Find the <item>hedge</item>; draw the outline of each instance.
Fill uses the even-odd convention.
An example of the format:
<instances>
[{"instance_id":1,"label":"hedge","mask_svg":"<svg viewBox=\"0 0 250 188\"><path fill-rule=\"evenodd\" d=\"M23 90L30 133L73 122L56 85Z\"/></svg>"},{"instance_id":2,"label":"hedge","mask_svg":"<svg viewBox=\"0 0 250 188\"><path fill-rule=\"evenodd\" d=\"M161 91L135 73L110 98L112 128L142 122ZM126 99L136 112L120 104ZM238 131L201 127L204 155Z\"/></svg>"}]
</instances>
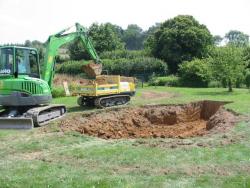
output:
<instances>
[{"instance_id":1,"label":"hedge","mask_svg":"<svg viewBox=\"0 0 250 188\"><path fill-rule=\"evenodd\" d=\"M174 87L181 86L180 83L180 78L176 76L172 75L164 77L153 77L149 80L148 84L151 86L169 86Z\"/></svg>"},{"instance_id":2,"label":"hedge","mask_svg":"<svg viewBox=\"0 0 250 188\"><path fill-rule=\"evenodd\" d=\"M103 68L104 71L108 72L108 74L113 75L134 76L139 75L144 75L147 80L152 74L159 76L167 75L166 74L168 69L166 63L158 59L149 57L141 57L143 58L125 59L126 58L118 59L106 59L102 60ZM84 61L69 61L64 63L56 65L56 72L58 73L65 74L69 74L73 75L82 74L82 67L84 63Z\"/></svg>"},{"instance_id":3,"label":"hedge","mask_svg":"<svg viewBox=\"0 0 250 188\"><path fill-rule=\"evenodd\" d=\"M127 59L131 59L145 57L149 57L149 55L146 51L140 50L118 50L114 51L109 51L103 52L100 56L101 59L123 59L123 58Z\"/></svg>"}]
</instances>

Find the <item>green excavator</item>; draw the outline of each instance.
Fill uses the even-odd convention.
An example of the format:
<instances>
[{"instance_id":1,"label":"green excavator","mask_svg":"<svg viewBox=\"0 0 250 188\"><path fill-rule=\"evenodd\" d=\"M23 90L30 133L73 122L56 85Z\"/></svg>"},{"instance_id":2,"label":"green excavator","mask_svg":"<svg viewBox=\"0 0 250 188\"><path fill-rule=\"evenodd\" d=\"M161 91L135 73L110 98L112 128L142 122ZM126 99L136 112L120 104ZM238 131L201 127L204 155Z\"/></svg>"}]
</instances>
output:
<instances>
[{"instance_id":1,"label":"green excavator","mask_svg":"<svg viewBox=\"0 0 250 188\"><path fill-rule=\"evenodd\" d=\"M55 58L58 53L58 49L63 45L76 40L79 40L93 60L83 63L83 69L89 77L94 77L101 74L102 69L102 65L89 37L86 29L78 23L75 24L76 30L75 32L66 33L71 29L69 28L65 29L58 33L49 37L46 43L46 52L43 64L43 70L41 75L40 69L38 52L35 48L30 48L14 46L8 46L0 47L0 128L23 129L29 129L35 126L42 126L53 120L60 118L66 113L66 107L63 105L50 105L52 98L51 92L54 74L55 74Z\"/></svg>"}]
</instances>

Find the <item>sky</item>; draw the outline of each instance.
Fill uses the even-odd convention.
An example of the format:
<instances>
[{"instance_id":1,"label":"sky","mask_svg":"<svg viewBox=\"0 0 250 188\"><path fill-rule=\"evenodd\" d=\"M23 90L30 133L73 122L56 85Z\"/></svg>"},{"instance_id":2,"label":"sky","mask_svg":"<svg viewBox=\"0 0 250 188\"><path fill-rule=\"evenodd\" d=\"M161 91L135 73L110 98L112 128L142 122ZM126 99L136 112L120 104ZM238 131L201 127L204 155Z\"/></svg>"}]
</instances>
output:
<instances>
[{"instance_id":1,"label":"sky","mask_svg":"<svg viewBox=\"0 0 250 188\"><path fill-rule=\"evenodd\" d=\"M120 26L126 30L127 24L138 24L144 31L156 23L163 22L178 15L193 15L201 24L205 24L213 35L218 35L223 36L230 30L238 30L250 35L250 0L66 0L0 0L0 44L9 43L23 43L27 40L37 40L45 42L49 35L56 33L67 27L74 25L75 22L79 22L82 25L88 27L94 22L101 23L109 22Z\"/></svg>"}]
</instances>

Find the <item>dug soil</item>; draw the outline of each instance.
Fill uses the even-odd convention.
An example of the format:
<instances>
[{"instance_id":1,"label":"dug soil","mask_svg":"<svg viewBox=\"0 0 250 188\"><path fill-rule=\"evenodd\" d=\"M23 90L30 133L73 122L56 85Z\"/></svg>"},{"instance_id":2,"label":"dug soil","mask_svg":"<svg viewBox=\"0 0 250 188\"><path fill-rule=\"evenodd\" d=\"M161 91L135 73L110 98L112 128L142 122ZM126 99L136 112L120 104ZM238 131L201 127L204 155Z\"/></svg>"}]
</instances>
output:
<instances>
[{"instance_id":1,"label":"dug soil","mask_svg":"<svg viewBox=\"0 0 250 188\"><path fill-rule=\"evenodd\" d=\"M230 128L235 124L237 115L233 112L225 109L223 106L226 102L212 101L201 101L197 102L181 105L155 105L136 107L128 107L108 109L93 113L87 114L79 114L67 119L61 120L60 127L63 131L77 131L83 134L99 137L106 139L113 138L111 139L128 138L138 138L159 137L163 138L167 137L176 138L174 137L183 138L197 136L201 136L207 133L224 131Z\"/></svg>"}]
</instances>

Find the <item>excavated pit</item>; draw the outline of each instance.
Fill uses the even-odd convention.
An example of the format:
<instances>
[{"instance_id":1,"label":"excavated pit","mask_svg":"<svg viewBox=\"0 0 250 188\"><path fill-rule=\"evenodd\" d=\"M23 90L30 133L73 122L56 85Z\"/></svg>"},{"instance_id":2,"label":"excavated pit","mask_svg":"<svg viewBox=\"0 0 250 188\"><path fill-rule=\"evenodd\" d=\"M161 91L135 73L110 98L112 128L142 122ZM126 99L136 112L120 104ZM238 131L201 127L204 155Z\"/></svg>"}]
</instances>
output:
<instances>
[{"instance_id":1,"label":"excavated pit","mask_svg":"<svg viewBox=\"0 0 250 188\"><path fill-rule=\"evenodd\" d=\"M227 110L222 106L228 102L210 101L202 101L181 105L152 105L137 107L129 107L109 109L102 111L89 114L81 114L61 121L60 126L63 131L77 131L81 133L106 139L113 138L111 139L128 138L140 138L159 137L163 138L167 137L176 138L174 137L183 138L197 136L201 136L207 133L225 131L234 125L236 121L236 114L231 111Z\"/></svg>"}]
</instances>

